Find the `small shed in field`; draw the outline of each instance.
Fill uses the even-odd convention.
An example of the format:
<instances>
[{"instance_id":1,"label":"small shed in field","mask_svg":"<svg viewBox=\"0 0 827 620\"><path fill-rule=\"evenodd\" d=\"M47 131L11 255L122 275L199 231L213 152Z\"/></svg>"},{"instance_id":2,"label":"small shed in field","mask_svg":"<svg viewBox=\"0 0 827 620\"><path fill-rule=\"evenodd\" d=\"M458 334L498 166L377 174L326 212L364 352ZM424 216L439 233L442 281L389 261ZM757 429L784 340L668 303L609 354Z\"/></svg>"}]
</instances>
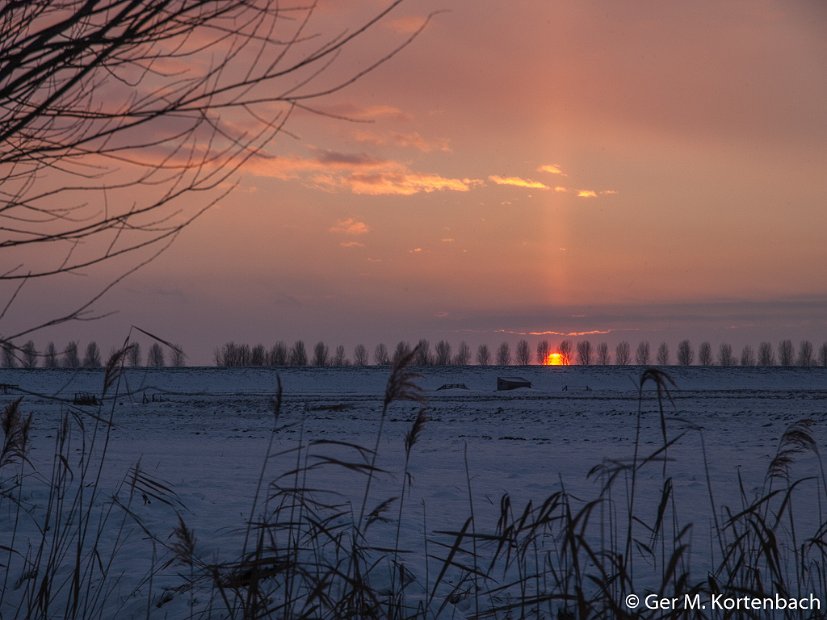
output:
<instances>
[{"instance_id":1,"label":"small shed in field","mask_svg":"<svg viewBox=\"0 0 827 620\"><path fill-rule=\"evenodd\" d=\"M521 377L497 377L497 391L513 390L519 388L531 388L531 382Z\"/></svg>"}]
</instances>

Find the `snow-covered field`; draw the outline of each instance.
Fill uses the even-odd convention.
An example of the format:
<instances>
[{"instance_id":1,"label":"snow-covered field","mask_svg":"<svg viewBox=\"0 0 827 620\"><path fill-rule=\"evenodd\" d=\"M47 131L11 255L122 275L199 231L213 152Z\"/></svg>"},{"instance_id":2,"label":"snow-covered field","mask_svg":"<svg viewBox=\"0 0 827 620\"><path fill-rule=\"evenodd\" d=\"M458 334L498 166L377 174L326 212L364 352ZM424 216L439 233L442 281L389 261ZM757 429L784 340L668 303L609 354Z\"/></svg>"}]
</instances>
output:
<instances>
[{"instance_id":1,"label":"snow-covered field","mask_svg":"<svg viewBox=\"0 0 827 620\"><path fill-rule=\"evenodd\" d=\"M0 383L12 386L0 394L0 407L23 395L22 410L33 415L29 459L38 473L50 470L60 418L69 410L91 432L95 415L114 413L106 464L98 489L103 507L135 463L148 478L163 485L132 506L134 513L158 539L168 540L179 513L196 535L198 556L211 560L238 555L273 424L273 398L278 374L285 392L273 451L284 453L266 463L266 481L296 467L295 445L323 440L309 449L307 486L336 492L358 512L365 487L365 476L313 457L333 456L354 462L361 459L357 451L323 441L347 442L372 448L378 431L388 368L310 369L188 369L128 370L116 399L105 401L101 408L70 405L77 393L101 394L103 371L2 370ZM422 368L419 381L427 398L427 421L409 459L412 485L406 494L399 546L413 551L408 562L418 581L424 579L425 544L443 530L459 530L473 506L476 530L495 531L503 494L508 494L517 513L527 501L540 502L562 488L583 501L600 496L600 476L586 477L592 467L610 459L629 461L634 450L641 370L633 367L563 367L487 368ZM713 526L706 472L720 514L725 504L739 510L743 489L747 496L765 487L767 470L786 428L800 419L814 420L811 433L820 446L827 445L827 370L766 368L670 368L672 402L665 402L668 437L686 433L668 452L668 467L682 523L693 523L691 565L703 580L709 567L709 532ZM142 616L149 598L180 580L174 567L157 575L152 584L140 581L153 563L152 546L138 527L132 527L112 569L122 575L106 608L125 617ZM372 484L368 509L401 492L405 436L419 407L411 403L393 404L383 428L377 465L383 470ZM641 454L653 452L663 441L654 383L643 386ZM662 489L662 463L641 471L636 502L647 519L655 516ZM819 482L805 482L797 495L804 525L813 525L824 493ZM13 542L9 533L16 514L10 501L2 509L3 543L24 553L33 529L22 520ZM37 515L46 500L37 475L29 474L19 504ZM13 616L23 592L19 575L8 571L0 616ZM792 480L817 474L818 463L812 453L801 453L790 466ZM154 611L152 617L186 617L187 598L181 597ZM523 376L533 387L497 392L497 377ZM377 525L377 536L393 544L397 506L387 512L392 524ZM157 547L155 561L163 561L165 550ZM428 553L446 555L432 546Z\"/></svg>"}]
</instances>

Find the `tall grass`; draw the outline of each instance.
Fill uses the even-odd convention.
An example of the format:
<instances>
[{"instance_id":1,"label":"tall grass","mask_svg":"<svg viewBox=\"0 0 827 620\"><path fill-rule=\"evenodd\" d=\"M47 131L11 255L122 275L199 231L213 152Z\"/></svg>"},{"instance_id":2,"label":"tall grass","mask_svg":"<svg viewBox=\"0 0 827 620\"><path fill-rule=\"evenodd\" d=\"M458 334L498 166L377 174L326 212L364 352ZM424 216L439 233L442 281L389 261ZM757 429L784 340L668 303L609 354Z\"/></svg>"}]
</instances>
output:
<instances>
[{"instance_id":1,"label":"tall grass","mask_svg":"<svg viewBox=\"0 0 827 620\"><path fill-rule=\"evenodd\" d=\"M164 495L174 496L172 490L141 471L138 463L125 474L110 496L103 498L102 478L106 467L116 403L120 393L124 360L129 351L128 342L108 360L104 372L99 404L92 409L66 404L58 424L50 467L45 472L34 468L29 458L30 443L28 437L33 417L21 415L22 401L18 399L7 405L2 414L4 443L0 465L0 500L8 527L2 548L6 557L0 594L0 613L1 617L41 618L63 617L74 618L104 617L118 607L114 595L120 580L111 570L122 550L127 532L137 521L131 507L136 497L153 497L166 501Z\"/></svg>"},{"instance_id":2,"label":"tall grass","mask_svg":"<svg viewBox=\"0 0 827 620\"><path fill-rule=\"evenodd\" d=\"M761 488L721 500L714 490L702 428L681 419L669 394L675 383L663 372L652 368L642 372L634 439L628 459L605 460L588 472L596 490L589 498L569 492L564 480L549 480L555 491L521 505L503 493L496 516L489 523L475 511L471 458L464 454L468 514L458 515L454 527L429 532L426 506L410 503L411 471L418 443L431 431L423 394L410 367L418 351L401 356L392 368L371 444L306 438L299 422L297 440L283 440L282 388L276 383L270 433L236 551L225 545L222 557L204 553L200 540L213 534L193 531L172 488L134 464L109 496L102 482L127 344L107 363L98 409L67 407L57 432L50 472L36 472L27 456L32 418L24 415L22 401L9 402L0 420L4 436L0 462L0 497L9 527L0 549L4 562L0 610L3 617L72 618L111 617L128 600L142 597L145 617L235 618L720 618L713 609L654 609L626 607L626 594L708 598L717 593L741 596L827 597L827 527L822 510L827 481L810 420L797 421L782 436ZM694 435L700 439L709 515L708 524L683 520L681 490L671 471L674 447ZM394 410L409 417L397 494L386 495L376 479L388 476L380 458L388 415ZM118 566L126 541L137 531L144 540L147 561L134 584L124 584ZM140 518L140 505L151 500L163 504L174 519L163 532L155 531ZM422 522L422 546L413 549L402 546L401 528ZM809 454L818 465L809 477L794 477L795 462ZM330 470L346 476L357 495L330 486ZM658 438L654 444L643 437L645 416L655 415ZM47 489L41 506L32 507L28 484ZM785 610L770 615L775 618L822 617L817 613ZM816 494L818 515L805 514L801 497ZM731 617L767 617L771 614L738 612ZM292 466L273 470L287 459Z\"/></svg>"}]
</instances>

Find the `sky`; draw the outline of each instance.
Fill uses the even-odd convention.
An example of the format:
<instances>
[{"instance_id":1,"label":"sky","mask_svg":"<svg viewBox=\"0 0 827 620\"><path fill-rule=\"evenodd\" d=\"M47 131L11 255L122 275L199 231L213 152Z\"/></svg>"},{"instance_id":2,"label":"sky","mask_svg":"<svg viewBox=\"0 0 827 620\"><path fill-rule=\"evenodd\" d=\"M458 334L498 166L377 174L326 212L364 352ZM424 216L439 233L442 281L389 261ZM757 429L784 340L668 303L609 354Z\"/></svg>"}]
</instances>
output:
<instances>
[{"instance_id":1,"label":"sky","mask_svg":"<svg viewBox=\"0 0 827 620\"><path fill-rule=\"evenodd\" d=\"M97 339L105 348L123 341L133 324L183 346L192 364L211 364L214 349L225 341L271 344L278 340L365 346L423 338L469 344L590 338L593 342L668 342L673 349L682 338L756 346L761 340L827 341L827 173L827 10L822 2L753 0L693 3L508 0L423 0L406 2L349 49L328 79L368 63L400 42L432 15L424 31L399 54L344 90L312 102L317 111L295 110L283 131L239 170L234 190L194 223L162 255L120 283L94 306L105 318L42 331L34 340ZM332 33L384 5L373 0L323 4L311 28ZM28 315L53 311L52 298L33 293L23 307ZM96 283L81 280L57 291L61 299L88 294Z\"/></svg>"}]
</instances>

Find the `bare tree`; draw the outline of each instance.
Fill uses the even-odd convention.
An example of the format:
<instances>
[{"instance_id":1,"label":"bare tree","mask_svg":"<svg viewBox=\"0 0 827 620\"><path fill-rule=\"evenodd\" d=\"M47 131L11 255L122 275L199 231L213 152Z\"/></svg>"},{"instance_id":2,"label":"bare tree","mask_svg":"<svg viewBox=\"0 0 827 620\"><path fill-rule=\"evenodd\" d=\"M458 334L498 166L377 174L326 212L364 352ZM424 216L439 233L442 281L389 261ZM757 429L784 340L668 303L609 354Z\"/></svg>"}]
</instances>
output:
<instances>
[{"instance_id":1,"label":"bare tree","mask_svg":"<svg viewBox=\"0 0 827 620\"><path fill-rule=\"evenodd\" d=\"M559 343L558 351L561 356L561 360L563 365L570 365L572 358L572 346L570 340L564 340Z\"/></svg>"},{"instance_id":2,"label":"bare tree","mask_svg":"<svg viewBox=\"0 0 827 620\"><path fill-rule=\"evenodd\" d=\"M827 368L827 342L824 342L819 349L819 355L818 359L819 361L819 365L824 368Z\"/></svg>"},{"instance_id":3,"label":"bare tree","mask_svg":"<svg viewBox=\"0 0 827 620\"><path fill-rule=\"evenodd\" d=\"M435 347L435 356L434 363L438 366L447 366L451 364L451 344L444 340L440 340Z\"/></svg>"},{"instance_id":4,"label":"bare tree","mask_svg":"<svg viewBox=\"0 0 827 620\"><path fill-rule=\"evenodd\" d=\"M731 345L725 343L721 343L719 349L718 360L719 366L726 367L733 366L735 362L735 358L734 358Z\"/></svg>"},{"instance_id":5,"label":"bare tree","mask_svg":"<svg viewBox=\"0 0 827 620\"><path fill-rule=\"evenodd\" d=\"M57 368L59 364L58 359L58 354L54 342L50 341L47 346L44 356L44 367L50 369Z\"/></svg>"},{"instance_id":6,"label":"bare tree","mask_svg":"<svg viewBox=\"0 0 827 620\"><path fill-rule=\"evenodd\" d=\"M354 365L359 366L368 366L368 355L366 347L362 344L358 344L354 349Z\"/></svg>"},{"instance_id":7,"label":"bare tree","mask_svg":"<svg viewBox=\"0 0 827 620\"><path fill-rule=\"evenodd\" d=\"M794 346L791 340L785 340L780 341L778 348L778 360L780 365L784 367L792 366L795 358L795 353Z\"/></svg>"},{"instance_id":8,"label":"bare tree","mask_svg":"<svg viewBox=\"0 0 827 620\"><path fill-rule=\"evenodd\" d=\"M812 343L808 340L803 340L799 346L797 361L797 365L801 367L809 367L815 365L815 358Z\"/></svg>"},{"instance_id":9,"label":"bare tree","mask_svg":"<svg viewBox=\"0 0 827 620\"><path fill-rule=\"evenodd\" d=\"M550 346L548 341L544 339L537 343L536 352L536 362L540 365L547 364L549 359L550 351Z\"/></svg>"},{"instance_id":10,"label":"bare tree","mask_svg":"<svg viewBox=\"0 0 827 620\"><path fill-rule=\"evenodd\" d=\"M710 343L704 340L699 347L698 355L699 359L699 364L702 366L711 366L713 363L713 359L712 348Z\"/></svg>"},{"instance_id":11,"label":"bare tree","mask_svg":"<svg viewBox=\"0 0 827 620\"><path fill-rule=\"evenodd\" d=\"M35 344L32 340L28 340L23 346L21 350L22 358L22 366L29 369L37 367L38 359L38 353L36 349Z\"/></svg>"},{"instance_id":12,"label":"bare tree","mask_svg":"<svg viewBox=\"0 0 827 620\"><path fill-rule=\"evenodd\" d=\"M176 368L180 368L186 366L186 356L181 345L175 344L170 349L170 366ZM266 362L266 353L264 358Z\"/></svg>"},{"instance_id":13,"label":"bare tree","mask_svg":"<svg viewBox=\"0 0 827 620\"><path fill-rule=\"evenodd\" d=\"M154 368L161 368L165 366L165 359L164 350L158 342L153 342L148 351L147 358L147 366ZM246 366L249 365L250 356L244 356L242 365Z\"/></svg>"},{"instance_id":14,"label":"bare tree","mask_svg":"<svg viewBox=\"0 0 827 620\"><path fill-rule=\"evenodd\" d=\"M396 364L410 354L412 350L410 343L406 341L400 341L397 345L394 352L392 359L392 363Z\"/></svg>"},{"instance_id":15,"label":"bare tree","mask_svg":"<svg viewBox=\"0 0 827 620\"><path fill-rule=\"evenodd\" d=\"M742 351L740 359L740 365L744 367L751 367L756 365L756 359L755 354L751 346L745 345Z\"/></svg>"},{"instance_id":16,"label":"bare tree","mask_svg":"<svg viewBox=\"0 0 827 620\"><path fill-rule=\"evenodd\" d=\"M669 365L669 359L670 355L669 348L666 342L663 342L659 345L657 353L656 358L658 365L664 366Z\"/></svg>"},{"instance_id":17,"label":"bare tree","mask_svg":"<svg viewBox=\"0 0 827 620\"><path fill-rule=\"evenodd\" d=\"M471 358L471 351L469 346L465 341L461 341L453 360L454 365L459 366L465 366L469 365Z\"/></svg>"},{"instance_id":18,"label":"bare tree","mask_svg":"<svg viewBox=\"0 0 827 620\"><path fill-rule=\"evenodd\" d=\"M489 366L491 361L491 356L489 348L486 344L480 344L477 351L476 359L478 366Z\"/></svg>"},{"instance_id":19,"label":"bare tree","mask_svg":"<svg viewBox=\"0 0 827 620\"><path fill-rule=\"evenodd\" d=\"M390 364L390 358L386 347L382 342L375 347L374 356L374 361L375 365L381 366L385 366Z\"/></svg>"},{"instance_id":20,"label":"bare tree","mask_svg":"<svg viewBox=\"0 0 827 620\"><path fill-rule=\"evenodd\" d=\"M598 344L596 351L596 361L598 365L605 366L611 364L611 355L609 351L608 343L602 342Z\"/></svg>"},{"instance_id":21,"label":"bare tree","mask_svg":"<svg viewBox=\"0 0 827 620\"><path fill-rule=\"evenodd\" d=\"M648 365L650 360L650 347L648 341L643 341L639 343L636 351L635 360L637 365Z\"/></svg>"},{"instance_id":22,"label":"bare tree","mask_svg":"<svg viewBox=\"0 0 827 620\"><path fill-rule=\"evenodd\" d=\"M616 345L615 352L615 364L621 366L625 366L629 364L631 360L631 352L629 343L625 341L621 341Z\"/></svg>"},{"instance_id":23,"label":"bare tree","mask_svg":"<svg viewBox=\"0 0 827 620\"><path fill-rule=\"evenodd\" d=\"M141 348L139 342L132 342L129 347L126 361L128 366L133 367L137 367L141 365Z\"/></svg>"},{"instance_id":24,"label":"bare tree","mask_svg":"<svg viewBox=\"0 0 827 620\"><path fill-rule=\"evenodd\" d=\"M8 341L3 341L2 346L2 355L3 367L8 368L15 368L17 365L16 350L13 344Z\"/></svg>"},{"instance_id":25,"label":"bare tree","mask_svg":"<svg viewBox=\"0 0 827 620\"><path fill-rule=\"evenodd\" d=\"M289 353L287 345L284 341L278 340L271 348L269 354L269 360L268 362L270 366L278 367L282 367L287 365L289 361Z\"/></svg>"},{"instance_id":26,"label":"bare tree","mask_svg":"<svg viewBox=\"0 0 827 620\"><path fill-rule=\"evenodd\" d=\"M689 366L693 363L694 355L690 341L686 339L679 343L677 351L677 356L678 364L682 366Z\"/></svg>"},{"instance_id":27,"label":"bare tree","mask_svg":"<svg viewBox=\"0 0 827 620\"><path fill-rule=\"evenodd\" d=\"M497 366L507 366L511 364L511 358L510 347L508 342L502 342L497 351Z\"/></svg>"},{"instance_id":28,"label":"bare tree","mask_svg":"<svg viewBox=\"0 0 827 620\"><path fill-rule=\"evenodd\" d=\"M81 364L79 356L78 343L75 341L70 341L64 350L64 357L63 366L67 368L75 369L80 367Z\"/></svg>"},{"instance_id":29,"label":"bare tree","mask_svg":"<svg viewBox=\"0 0 827 620\"><path fill-rule=\"evenodd\" d=\"M251 348L250 365L256 367L262 367L266 365L268 356L265 348L263 344L257 344Z\"/></svg>"},{"instance_id":30,"label":"bare tree","mask_svg":"<svg viewBox=\"0 0 827 620\"><path fill-rule=\"evenodd\" d=\"M327 345L323 341L319 341L314 348L314 352L312 361L312 365L318 367L326 367L329 363L329 351Z\"/></svg>"},{"instance_id":31,"label":"bare tree","mask_svg":"<svg viewBox=\"0 0 827 620\"><path fill-rule=\"evenodd\" d=\"M591 344L589 340L582 340L577 343L577 352L578 364L583 365L590 365L592 356L592 349Z\"/></svg>"},{"instance_id":32,"label":"bare tree","mask_svg":"<svg viewBox=\"0 0 827 620\"><path fill-rule=\"evenodd\" d=\"M7 368L14 368L17 366L16 349L12 342L5 341L0 341L2 348L2 367Z\"/></svg>"},{"instance_id":33,"label":"bare tree","mask_svg":"<svg viewBox=\"0 0 827 620\"><path fill-rule=\"evenodd\" d=\"M220 367L242 367L247 365L249 361L249 347L245 345L239 345L234 342L228 342L216 349L214 356L216 365ZM147 355L147 366L153 366Z\"/></svg>"},{"instance_id":34,"label":"bare tree","mask_svg":"<svg viewBox=\"0 0 827 620\"><path fill-rule=\"evenodd\" d=\"M763 342L759 345L758 358L758 366L774 366L776 362L772 344L768 342Z\"/></svg>"},{"instance_id":35,"label":"bare tree","mask_svg":"<svg viewBox=\"0 0 827 620\"><path fill-rule=\"evenodd\" d=\"M229 361L230 357L231 347L234 347L234 343L225 343L225 344L215 349L213 355L215 365L219 367L227 367L232 365Z\"/></svg>"},{"instance_id":36,"label":"bare tree","mask_svg":"<svg viewBox=\"0 0 827 620\"><path fill-rule=\"evenodd\" d=\"M83 361L83 368L100 368L102 364L101 359L101 353L96 341L90 341L87 346Z\"/></svg>"},{"instance_id":37,"label":"bare tree","mask_svg":"<svg viewBox=\"0 0 827 620\"><path fill-rule=\"evenodd\" d=\"M336 367L344 367L349 365L344 346L342 345L338 345L335 351L335 353L332 361L332 365Z\"/></svg>"},{"instance_id":38,"label":"bare tree","mask_svg":"<svg viewBox=\"0 0 827 620\"><path fill-rule=\"evenodd\" d=\"M301 340L296 340L290 350L288 362L290 366L297 367L305 367L308 363L308 357L306 348L304 342Z\"/></svg>"},{"instance_id":39,"label":"bare tree","mask_svg":"<svg viewBox=\"0 0 827 620\"><path fill-rule=\"evenodd\" d=\"M524 339L521 339L517 344L515 360L517 365L526 366L530 364L530 350L528 342Z\"/></svg>"},{"instance_id":40,"label":"bare tree","mask_svg":"<svg viewBox=\"0 0 827 620\"><path fill-rule=\"evenodd\" d=\"M424 367L429 365L431 361L430 344L428 340L423 338L419 340L416 351L414 362L416 366Z\"/></svg>"},{"instance_id":41,"label":"bare tree","mask_svg":"<svg viewBox=\"0 0 827 620\"><path fill-rule=\"evenodd\" d=\"M65 274L85 273L103 263L130 259L129 265L82 304L57 310L54 317L42 323L0 332L9 341L51 324L89 317L93 304L117 282L161 251L189 224L230 190L235 172L253 156L263 155L295 109L318 114L315 102L346 87L395 55L419 33L408 34L361 65L344 53L387 17L403 0L391 0L362 22L336 25L336 32L308 34L315 23L316 2L284 5L276 0L221 2L213 0L143 0L135 3L118 0L5 2L0 9L0 216L4 232L0 248L2 294L17 302L36 282Z\"/></svg>"}]
</instances>

